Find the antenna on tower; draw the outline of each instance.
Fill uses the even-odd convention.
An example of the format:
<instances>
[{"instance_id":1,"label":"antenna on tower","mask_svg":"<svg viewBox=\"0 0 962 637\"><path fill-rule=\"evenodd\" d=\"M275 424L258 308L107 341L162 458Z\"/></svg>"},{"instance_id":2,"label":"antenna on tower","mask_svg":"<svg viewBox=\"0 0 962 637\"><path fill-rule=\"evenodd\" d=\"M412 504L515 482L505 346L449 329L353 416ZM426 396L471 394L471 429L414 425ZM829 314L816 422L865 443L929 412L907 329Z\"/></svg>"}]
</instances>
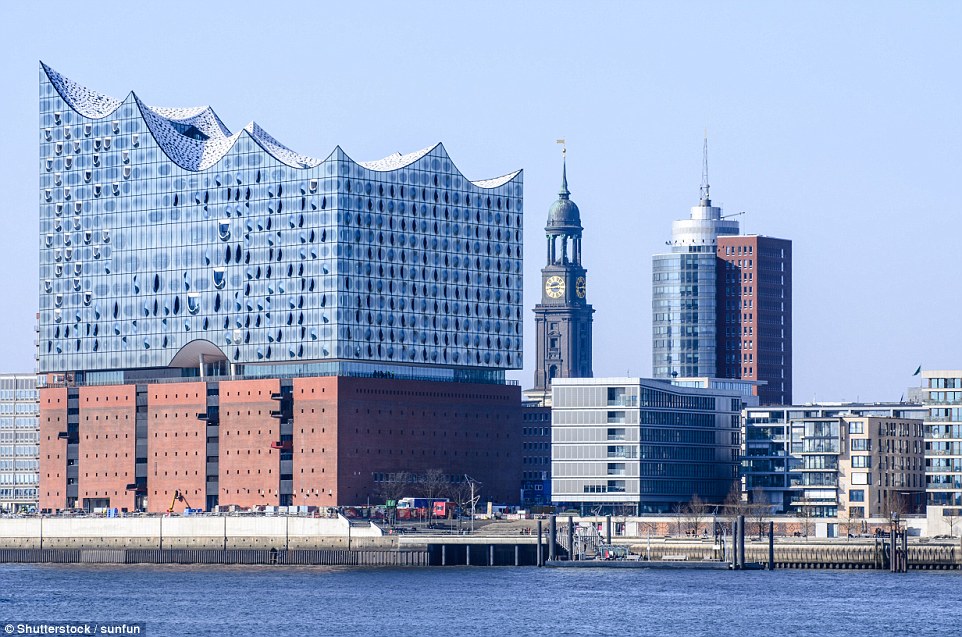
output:
<instances>
[{"instance_id":1,"label":"antenna on tower","mask_svg":"<svg viewBox=\"0 0 962 637\"><path fill-rule=\"evenodd\" d=\"M704 133L703 158L703 167L701 187L700 186L702 204L706 205L710 205L710 201L709 190L710 186L708 180L708 148L707 127Z\"/></svg>"}]
</instances>

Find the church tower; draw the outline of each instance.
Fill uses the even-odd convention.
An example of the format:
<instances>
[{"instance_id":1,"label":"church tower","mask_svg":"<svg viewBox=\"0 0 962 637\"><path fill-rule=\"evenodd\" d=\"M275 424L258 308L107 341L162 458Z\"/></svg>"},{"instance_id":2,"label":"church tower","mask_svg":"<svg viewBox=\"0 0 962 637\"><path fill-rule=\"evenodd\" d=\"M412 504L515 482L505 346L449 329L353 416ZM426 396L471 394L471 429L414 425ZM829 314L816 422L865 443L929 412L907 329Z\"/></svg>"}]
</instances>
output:
<instances>
[{"instance_id":1,"label":"church tower","mask_svg":"<svg viewBox=\"0 0 962 637\"><path fill-rule=\"evenodd\" d=\"M536 367L533 389L525 393L531 396L539 394L547 397L552 378L592 378L592 315L594 310L586 301L586 271L582 264L582 229L579 207L570 199L564 163L562 184L558 199L550 206L546 228L547 243L546 266L542 269L541 302L535 307L537 343Z\"/></svg>"}]
</instances>

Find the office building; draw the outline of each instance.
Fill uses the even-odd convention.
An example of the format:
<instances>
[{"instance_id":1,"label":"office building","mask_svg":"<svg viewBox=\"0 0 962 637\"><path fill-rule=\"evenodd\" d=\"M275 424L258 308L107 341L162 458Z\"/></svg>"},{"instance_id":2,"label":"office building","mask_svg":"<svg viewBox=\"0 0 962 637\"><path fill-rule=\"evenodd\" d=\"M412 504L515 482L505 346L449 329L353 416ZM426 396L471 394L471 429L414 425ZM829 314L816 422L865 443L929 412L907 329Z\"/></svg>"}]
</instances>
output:
<instances>
[{"instance_id":1,"label":"office building","mask_svg":"<svg viewBox=\"0 0 962 637\"><path fill-rule=\"evenodd\" d=\"M683 377L716 377L758 381L758 394L762 405L791 403L792 330L791 311L791 241L752 235L739 235L739 222L712 204L707 174L707 143L706 139L700 203L691 208L690 219L673 221L669 252L653 256L652 339L653 377L664 379Z\"/></svg>"},{"instance_id":2,"label":"office building","mask_svg":"<svg viewBox=\"0 0 962 637\"><path fill-rule=\"evenodd\" d=\"M41 506L52 510L68 506L166 509L174 492L190 493L192 506L359 503L375 497L384 476L437 469L456 479L467 472L482 483L487 498L514 501L520 481L520 390L505 380L505 370L522 367L522 179L520 171L478 182L464 178L441 144L372 162L355 162L338 147L325 160L294 153L254 123L232 133L209 107L189 109L150 107L135 92L120 100L90 91L43 64L40 73L40 270L39 369L51 382L41 393Z\"/></svg>"},{"instance_id":3,"label":"office building","mask_svg":"<svg viewBox=\"0 0 962 637\"><path fill-rule=\"evenodd\" d=\"M759 383L754 381L726 378L710 378L706 377L696 378L679 377L671 379L671 384L680 387L689 387L736 392L740 395L741 409L759 406L758 389Z\"/></svg>"},{"instance_id":4,"label":"office building","mask_svg":"<svg viewBox=\"0 0 962 637\"><path fill-rule=\"evenodd\" d=\"M767 406L748 408L744 411L744 443L742 463L743 488L752 502L771 505L774 512L795 512L803 500L809 514L832 515L840 510L846 514L849 506L862 507L866 513L877 514L881 507L895 505L895 497L902 498L898 508L914 511L919 506L918 463L915 433L923 414L922 406L910 403L824 403L792 406ZM849 502L849 488L865 492L866 501ZM863 468L851 464L852 450L858 456L872 456L865 460L853 460L857 463L871 463ZM868 476L866 482L853 486L851 482L853 472ZM850 438L865 439L866 449L853 449ZM890 434L890 425L897 428Z\"/></svg>"},{"instance_id":5,"label":"office building","mask_svg":"<svg viewBox=\"0 0 962 637\"><path fill-rule=\"evenodd\" d=\"M522 413L522 472L521 505L527 508L551 505L551 409L538 401L525 401Z\"/></svg>"},{"instance_id":6,"label":"office building","mask_svg":"<svg viewBox=\"0 0 962 637\"><path fill-rule=\"evenodd\" d=\"M0 511L10 512L29 511L36 508L38 501L39 463L39 432L37 376L33 374L0 374Z\"/></svg>"},{"instance_id":7,"label":"office building","mask_svg":"<svg viewBox=\"0 0 962 637\"><path fill-rule=\"evenodd\" d=\"M552 385L552 501L560 506L579 509L583 513L625 513L670 512L697 496L709 503L723 503L737 477L737 465L740 453L740 422L741 398L739 392L674 386L666 381L632 378L603 378L599 379L556 379Z\"/></svg>"},{"instance_id":8,"label":"office building","mask_svg":"<svg viewBox=\"0 0 962 637\"><path fill-rule=\"evenodd\" d=\"M672 222L671 252L653 256L653 377L665 379L680 377L718 377L717 363L718 261L716 254L719 236L739 234L738 220L723 217L721 208L712 205L707 177L707 143L706 139L703 179L699 204L691 208L690 218Z\"/></svg>"}]
</instances>

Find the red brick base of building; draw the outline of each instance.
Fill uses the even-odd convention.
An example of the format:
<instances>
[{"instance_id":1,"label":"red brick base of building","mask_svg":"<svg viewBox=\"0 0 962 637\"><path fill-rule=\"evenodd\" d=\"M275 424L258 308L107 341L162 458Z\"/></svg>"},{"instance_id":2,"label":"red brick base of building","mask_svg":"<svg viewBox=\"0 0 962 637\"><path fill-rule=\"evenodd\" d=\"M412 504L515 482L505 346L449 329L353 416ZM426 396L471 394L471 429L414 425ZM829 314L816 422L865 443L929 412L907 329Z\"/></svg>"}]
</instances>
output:
<instances>
[{"instance_id":1,"label":"red brick base of building","mask_svg":"<svg viewBox=\"0 0 962 637\"><path fill-rule=\"evenodd\" d=\"M243 507L300 505L324 507L383 503L388 497L419 496L418 475L456 482L468 476L479 483L481 499L502 503L516 503L521 485L521 398L518 386L400 380L387 378L312 377L224 381L209 379L171 383L70 388L54 387L41 389L41 509L109 507L166 512L174 501L176 510L232 505ZM401 476L415 478L408 493L388 495Z\"/></svg>"}]
</instances>

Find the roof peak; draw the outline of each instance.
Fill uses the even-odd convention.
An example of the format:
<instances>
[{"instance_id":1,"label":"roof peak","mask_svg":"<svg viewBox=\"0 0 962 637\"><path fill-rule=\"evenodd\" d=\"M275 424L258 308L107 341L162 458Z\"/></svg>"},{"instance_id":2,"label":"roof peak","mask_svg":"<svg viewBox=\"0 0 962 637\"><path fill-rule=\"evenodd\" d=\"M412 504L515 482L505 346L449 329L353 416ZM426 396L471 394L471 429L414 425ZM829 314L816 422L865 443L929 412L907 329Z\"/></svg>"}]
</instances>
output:
<instances>
[{"instance_id":1,"label":"roof peak","mask_svg":"<svg viewBox=\"0 0 962 637\"><path fill-rule=\"evenodd\" d=\"M566 158L563 157L563 169L562 184L561 189L559 192L559 198L564 199L570 199L570 192L568 188L566 172Z\"/></svg>"}]
</instances>

